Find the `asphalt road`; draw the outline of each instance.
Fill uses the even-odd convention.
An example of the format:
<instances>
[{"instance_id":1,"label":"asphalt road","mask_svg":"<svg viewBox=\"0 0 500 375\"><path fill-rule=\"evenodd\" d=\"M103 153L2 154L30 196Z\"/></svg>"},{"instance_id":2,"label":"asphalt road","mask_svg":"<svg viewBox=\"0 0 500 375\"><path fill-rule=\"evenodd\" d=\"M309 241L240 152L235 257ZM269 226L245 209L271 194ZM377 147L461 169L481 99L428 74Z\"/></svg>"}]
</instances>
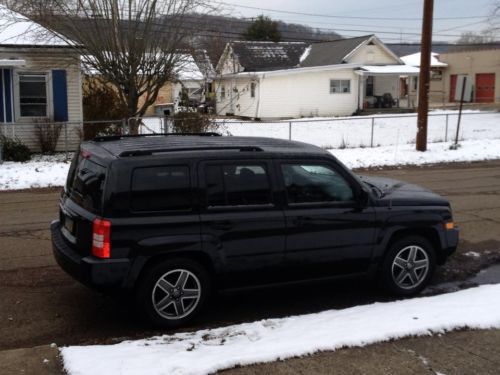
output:
<instances>
[{"instance_id":1,"label":"asphalt road","mask_svg":"<svg viewBox=\"0 0 500 375\"><path fill-rule=\"evenodd\" d=\"M141 337L158 334L138 319L132 307L125 302L101 295L85 288L66 275L55 263L52 257L48 225L57 215L58 189L43 189L36 191L1 192L0 200L0 350L23 348L55 342L59 345L101 343L109 343L129 338ZM446 266L439 268L433 283L463 279L489 264L500 260L500 161L473 164L363 172L364 174L379 175L401 179L422 185L442 194L451 200L455 215L455 220L460 226L462 240L457 253ZM388 299L382 292L361 282L355 283L345 282L325 285L313 288L304 287L284 288L233 295L215 297L202 320L195 322L191 329L229 324L263 318L269 318L320 311L331 308L338 308ZM480 258L463 255L471 251L479 252Z\"/></svg>"}]
</instances>

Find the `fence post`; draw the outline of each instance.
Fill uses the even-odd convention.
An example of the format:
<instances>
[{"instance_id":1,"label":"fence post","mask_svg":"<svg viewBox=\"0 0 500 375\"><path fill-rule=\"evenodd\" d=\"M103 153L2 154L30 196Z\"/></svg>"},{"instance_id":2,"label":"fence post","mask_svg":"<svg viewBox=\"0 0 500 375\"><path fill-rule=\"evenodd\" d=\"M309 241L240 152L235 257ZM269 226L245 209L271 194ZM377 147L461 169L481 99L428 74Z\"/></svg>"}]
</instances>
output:
<instances>
[{"instance_id":1,"label":"fence post","mask_svg":"<svg viewBox=\"0 0 500 375\"><path fill-rule=\"evenodd\" d=\"M292 140L292 121L289 121L289 140Z\"/></svg>"},{"instance_id":2,"label":"fence post","mask_svg":"<svg viewBox=\"0 0 500 375\"><path fill-rule=\"evenodd\" d=\"M445 133L445 142L447 142L448 138L448 132L449 120L449 116L450 115L446 114L446 118Z\"/></svg>"},{"instance_id":3,"label":"fence post","mask_svg":"<svg viewBox=\"0 0 500 375\"><path fill-rule=\"evenodd\" d=\"M374 146L374 131L375 117L372 117L371 122L371 134L370 147L373 148Z\"/></svg>"},{"instance_id":4,"label":"fence post","mask_svg":"<svg viewBox=\"0 0 500 375\"><path fill-rule=\"evenodd\" d=\"M69 159L68 154L68 124L66 121L64 124L64 132L65 140L64 138L65 148L65 157L67 161Z\"/></svg>"}]
</instances>

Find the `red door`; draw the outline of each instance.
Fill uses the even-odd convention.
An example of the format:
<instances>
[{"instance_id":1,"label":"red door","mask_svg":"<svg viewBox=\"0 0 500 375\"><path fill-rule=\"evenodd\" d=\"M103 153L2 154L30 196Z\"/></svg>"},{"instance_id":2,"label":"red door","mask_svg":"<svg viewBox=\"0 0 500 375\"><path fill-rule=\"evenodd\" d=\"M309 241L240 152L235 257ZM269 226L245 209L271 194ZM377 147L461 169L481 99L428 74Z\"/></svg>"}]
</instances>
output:
<instances>
[{"instance_id":1,"label":"red door","mask_svg":"<svg viewBox=\"0 0 500 375\"><path fill-rule=\"evenodd\" d=\"M457 75L455 74L451 75L450 76L450 96L449 101L451 102L455 102L455 95L457 80Z\"/></svg>"},{"instance_id":2,"label":"red door","mask_svg":"<svg viewBox=\"0 0 500 375\"><path fill-rule=\"evenodd\" d=\"M476 74L476 83L475 102L482 103L487 103L494 102L495 84L495 73L486 73L484 74Z\"/></svg>"}]
</instances>

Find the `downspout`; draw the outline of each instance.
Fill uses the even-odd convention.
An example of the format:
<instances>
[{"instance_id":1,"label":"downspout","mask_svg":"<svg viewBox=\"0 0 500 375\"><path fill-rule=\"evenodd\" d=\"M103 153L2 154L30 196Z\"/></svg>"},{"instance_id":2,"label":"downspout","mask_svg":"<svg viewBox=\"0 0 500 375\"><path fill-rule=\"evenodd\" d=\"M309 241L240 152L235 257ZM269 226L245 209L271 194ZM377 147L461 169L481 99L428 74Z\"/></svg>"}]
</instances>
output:
<instances>
[{"instance_id":1,"label":"downspout","mask_svg":"<svg viewBox=\"0 0 500 375\"><path fill-rule=\"evenodd\" d=\"M260 118L260 109L261 93L262 83L265 77L265 74L263 74L263 75L259 77L259 81L257 102L255 114L255 118L258 119Z\"/></svg>"}]
</instances>

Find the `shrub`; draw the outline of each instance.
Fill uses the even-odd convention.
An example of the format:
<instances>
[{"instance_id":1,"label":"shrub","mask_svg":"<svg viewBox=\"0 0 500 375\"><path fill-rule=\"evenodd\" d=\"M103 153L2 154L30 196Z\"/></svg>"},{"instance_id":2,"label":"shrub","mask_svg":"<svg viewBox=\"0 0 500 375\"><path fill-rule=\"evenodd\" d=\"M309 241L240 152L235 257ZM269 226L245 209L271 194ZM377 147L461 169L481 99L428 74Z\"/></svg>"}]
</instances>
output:
<instances>
[{"instance_id":1,"label":"shrub","mask_svg":"<svg viewBox=\"0 0 500 375\"><path fill-rule=\"evenodd\" d=\"M44 121L46 122L40 121L35 124L35 134L38 140L39 144L42 154L53 154L56 150L57 144L61 133L62 127L62 123L50 123L49 120Z\"/></svg>"},{"instance_id":2,"label":"shrub","mask_svg":"<svg viewBox=\"0 0 500 375\"><path fill-rule=\"evenodd\" d=\"M179 112L174 115L173 120L173 132L178 133L200 133L216 131L218 127L216 123L212 123L209 117L204 115L197 112Z\"/></svg>"},{"instance_id":3,"label":"shrub","mask_svg":"<svg viewBox=\"0 0 500 375\"><path fill-rule=\"evenodd\" d=\"M23 162L29 161L31 158L31 152L29 148L25 145L17 138L10 138L0 134L0 142L3 146L3 156L4 160L8 161Z\"/></svg>"}]
</instances>

